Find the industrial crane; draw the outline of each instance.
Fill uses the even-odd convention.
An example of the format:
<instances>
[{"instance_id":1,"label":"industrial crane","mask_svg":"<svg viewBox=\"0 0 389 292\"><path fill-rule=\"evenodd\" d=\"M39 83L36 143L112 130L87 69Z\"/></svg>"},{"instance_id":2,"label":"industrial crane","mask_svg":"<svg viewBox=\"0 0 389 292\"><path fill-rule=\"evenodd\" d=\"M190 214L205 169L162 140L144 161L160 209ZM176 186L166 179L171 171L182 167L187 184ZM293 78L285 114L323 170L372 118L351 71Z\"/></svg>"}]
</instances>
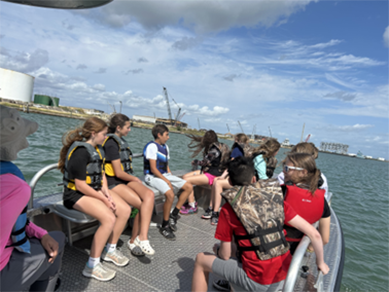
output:
<instances>
[{"instance_id":1,"label":"industrial crane","mask_svg":"<svg viewBox=\"0 0 389 292\"><path fill-rule=\"evenodd\" d=\"M238 121L238 123L243 134L244 134L244 131L241 125L240 121Z\"/></svg>"},{"instance_id":2,"label":"industrial crane","mask_svg":"<svg viewBox=\"0 0 389 292\"><path fill-rule=\"evenodd\" d=\"M170 120L170 122L172 122L172 118L170 106L169 101L167 90L164 86L163 89L163 91L164 93L167 106L169 118Z\"/></svg>"}]
</instances>

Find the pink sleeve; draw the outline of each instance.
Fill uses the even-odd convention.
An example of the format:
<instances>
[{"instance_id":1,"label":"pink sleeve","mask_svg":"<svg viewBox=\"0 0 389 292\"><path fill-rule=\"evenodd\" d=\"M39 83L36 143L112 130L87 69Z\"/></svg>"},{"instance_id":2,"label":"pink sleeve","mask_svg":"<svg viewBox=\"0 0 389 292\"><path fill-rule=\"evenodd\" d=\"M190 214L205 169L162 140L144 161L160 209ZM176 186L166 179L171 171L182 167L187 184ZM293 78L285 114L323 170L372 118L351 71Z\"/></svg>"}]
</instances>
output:
<instances>
[{"instance_id":1,"label":"pink sleeve","mask_svg":"<svg viewBox=\"0 0 389 292\"><path fill-rule=\"evenodd\" d=\"M0 175L0 270L7 264L12 252L13 248L9 248L5 249L5 247L8 243L14 225L18 217L29 201L31 191L29 185L23 180L11 174Z\"/></svg>"},{"instance_id":2,"label":"pink sleeve","mask_svg":"<svg viewBox=\"0 0 389 292\"><path fill-rule=\"evenodd\" d=\"M35 237L36 238L40 239L49 232L46 231L46 230L38 226L31 222L26 227L26 233L29 238Z\"/></svg>"}]
</instances>

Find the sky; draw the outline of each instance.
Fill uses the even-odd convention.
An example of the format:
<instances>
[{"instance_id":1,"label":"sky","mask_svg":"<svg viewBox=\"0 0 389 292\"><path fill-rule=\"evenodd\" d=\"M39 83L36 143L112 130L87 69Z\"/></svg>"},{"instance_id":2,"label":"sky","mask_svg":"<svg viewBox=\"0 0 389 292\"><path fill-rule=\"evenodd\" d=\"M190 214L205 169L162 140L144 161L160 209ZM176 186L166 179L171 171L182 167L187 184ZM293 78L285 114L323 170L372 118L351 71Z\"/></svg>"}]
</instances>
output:
<instances>
[{"instance_id":1,"label":"sky","mask_svg":"<svg viewBox=\"0 0 389 292\"><path fill-rule=\"evenodd\" d=\"M60 105L99 109L111 113L113 106L128 116L143 115L169 118L162 87L167 87L173 117L180 106L184 121L194 128L212 129L220 133L228 133L227 124L233 134L241 132L238 120L246 134L271 135L281 142L287 137L293 145L300 141L305 123L303 140L310 134L310 141L319 146L321 142L349 144L349 153L357 153L389 159L389 106L388 61L389 33L387 1L262 1L258 0L236 1L209 0L153 1L115 0L105 6L83 10L61 10L28 6L0 1L0 67L29 74L35 77L34 94L44 94L60 98Z\"/></svg>"}]
</instances>

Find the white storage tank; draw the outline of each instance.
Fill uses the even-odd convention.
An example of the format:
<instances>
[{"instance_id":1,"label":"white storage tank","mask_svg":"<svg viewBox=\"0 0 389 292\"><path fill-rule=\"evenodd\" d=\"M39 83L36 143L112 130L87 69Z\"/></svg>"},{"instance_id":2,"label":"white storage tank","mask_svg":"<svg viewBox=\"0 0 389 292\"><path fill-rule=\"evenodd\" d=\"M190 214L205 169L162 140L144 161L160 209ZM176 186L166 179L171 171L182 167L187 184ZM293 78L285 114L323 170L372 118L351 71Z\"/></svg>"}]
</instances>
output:
<instances>
[{"instance_id":1,"label":"white storage tank","mask_svg":"<svg viewBox=\"0 0 389 292\"><path fill-rule=\"evenodd\" d=\"M3 68L0 68L0 97L2 98L21 101L26 102L31 102L34 84L34 77L30 75Z\"/></svg>"}]
</instances>

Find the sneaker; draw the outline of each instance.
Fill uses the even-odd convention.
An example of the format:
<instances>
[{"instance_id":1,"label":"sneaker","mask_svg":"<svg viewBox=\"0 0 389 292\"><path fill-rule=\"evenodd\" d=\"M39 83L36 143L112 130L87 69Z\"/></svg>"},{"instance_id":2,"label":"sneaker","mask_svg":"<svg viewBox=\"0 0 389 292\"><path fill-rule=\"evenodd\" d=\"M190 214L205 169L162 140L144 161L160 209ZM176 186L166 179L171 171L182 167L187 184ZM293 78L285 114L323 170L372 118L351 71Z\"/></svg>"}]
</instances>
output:
<instances>
[{"instance_id":1,"label":"sneaker","mask_svg":"<svg viewBox=\"0 0 389 292\"><path fill-rule=\"evenodd\" d=\"M105 261L113 262L115 265L120 266L124 266L128 264L129 260L128 258L124 256L120 250L116 249L112 252L106 252L106 248L104 248L101 258Z\"/></svg>"},{"instance_id":2,"label":"sneaker","mask_svg":"<svg viewBox=\"0 0 389 292\"><path fill-rule=\"evenodd\" d=\"M181 211L185 211L186 209L190 207L191 206L187 203L185 203L185 205L184 203L180 209L180 214L181 212Z\"/></svg>"},{"instance_id":3,"label":"sneaker","mask_svg":"<svg viewBox=\"0 0 389 292\"><path fill-rule=\"evenodd\" d=\"M211 223L212 225L216 225L218 224L219 214L218 212L213 212L211 218Z\"/></svg>"},{"instance_id":4,"label":"sneaker","mask_svg":"<svg viewBox=\"0 0 389 292\"><path fill-rule=\"evenodd\" d=\"M143 256L145 255L139 246L135 245L135 243L131 243L130 240L127 242L127 246L130 250L132 254L133 255L138 257L139 256Z\"/></svg>"},{"instance_id":5,"label":"sneaker","mask_svg":"<svg viewBox=\"0 0 389 292\"><path fill-rule=\"evenodd\" d=\"M101 263L99 263L93 268L89 268L87 264L82 272L83 276L91 278L94 278L100 281L108 281L114 278L116 274L116 272L104 267L103 266Z\"/></svg>"},{"instance_id":6,"label":"sneaker","mask_svg":"<svg viewBox=\"0 0 389 292\"><path fill-rule=\"evenodd\" d=\"M171 228L174 232L177 231L178 227L177 229L177 220L179 219L178 216L174 216L171 214L170 213L169 220L169 224Z\"/></svg>"},{"instance_id":7,"label":"sneaker","mask_svg":"<svg viewBox=\"0 0 389 292\"><path fill-rule=\"evenodd\" d=\"M176 238L174 233L173 230L172 230L170 225L169 224L164 227L160 227L159 230L160 232L166 239L174 241Z\"/></svg>"},{"instance_id":8,"label":"sneaker","mask_svg":"<svg viewBox=\"0 0 389 292\"><path fill-rule=\"evenodd\" d=\"M212 213L212 208L210 207L208 207L205 212L202 216L201 218L206 219L211 219Z\"/></svg>"},{"instance_id":9,"label":"sneaker","mask_svg":"<svg viewBox=\"0 0 389 292\"><path fill-rule=\"evenodd\" d=\"M221 291L230 291L231 289L229 282L226 280L221 279L221 280L214 281L213 283L213 287L218 290Z\"/></svg>"},{"instance_id":10,"label":"sneaker","mask_svg":"<svg viewBox=\"0 0 389 292\"><path fill-rule=\"evenodd\" d=\"M197 213L198 211L197 203L196 201L195 206L194 208L189 205L188 208L187 208L184 210L180 210L180 213L184 215L188 215Z\"/></svg>"},{"instance_id":11,"label":"sneaker","mask_svg":"<svg viewBox=\"0 0 389 292\"><path fill-rule=\"evenodd\" d=\"M134 243L141 249L143 253L149 255L153 255L155 254L155 250L150 246L149 240L140 241L139 237L137 236L135 239Z\"/></svg>"}]
</instances>

